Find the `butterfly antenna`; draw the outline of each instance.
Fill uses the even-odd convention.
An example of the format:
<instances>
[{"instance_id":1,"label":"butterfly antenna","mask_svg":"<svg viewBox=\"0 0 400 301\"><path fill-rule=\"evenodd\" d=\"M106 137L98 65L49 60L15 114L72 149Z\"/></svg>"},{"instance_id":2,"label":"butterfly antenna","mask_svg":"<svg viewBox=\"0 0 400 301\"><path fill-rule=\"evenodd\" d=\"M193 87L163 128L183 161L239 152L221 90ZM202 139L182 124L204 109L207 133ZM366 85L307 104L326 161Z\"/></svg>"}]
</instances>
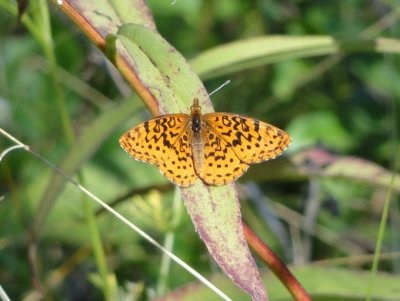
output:
<instances>
[{"instance_id":1,"label":"butterfly antenna","mask_svg":"<svg viewBox=\"0 0 400 301\"><path fill-rule=\"evenodd\" d=\"M220 86L214 90L210 93L208 94L208 98L209 97L230 83L230 80L225 81L221 86ZM170 80L170 84L171 83L180 91L184 93L185 93L184 89L183 89L177 84L172 80Z\"/></svg>"},{"instance_id":2,"label":"butterfly antenna","mask_svg":"<svg viewBox=\"0 0 400 301\"><path fill-rule=\"evenodd\" d=\"M220 86L216 89L207 95L209 96L209 97L221 89L225 86L229 84L230 82L230 80L225 81L221 86Z\"/></svg>"}]
</instances>

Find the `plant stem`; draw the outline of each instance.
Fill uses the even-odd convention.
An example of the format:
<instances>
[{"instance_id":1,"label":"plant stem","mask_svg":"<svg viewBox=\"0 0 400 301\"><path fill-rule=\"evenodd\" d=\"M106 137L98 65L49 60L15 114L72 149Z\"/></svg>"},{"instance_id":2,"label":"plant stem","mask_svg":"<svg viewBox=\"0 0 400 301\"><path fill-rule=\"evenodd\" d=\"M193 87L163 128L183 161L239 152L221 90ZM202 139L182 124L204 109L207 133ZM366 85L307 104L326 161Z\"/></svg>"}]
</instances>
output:
<instances>
[{"instance_id":1,"label":"plant stem","mask_svg":"<svg viewBox=\"0 0 400 301\"><path fill-rule=\"evenodd\" d=\"M375 279L377 275L377 271L380 258L384 235L388 217L392 197L392 193L394 184L394 181L396 177L396 172L398 165L400 157L400 152L398 152L398 156L395 159L394 168L389 187L388 191L386 195L384 206L380 223L378 233L374 256L372 265L370 278L369 282L367 286L367 294L366 301L372 300L372 296L374 288Z\"/></svg>"},{"instance_id":2,"label":"plant stem","mask_svg":"<svg viewBox=\"0 0 400 301\"><path fill-rule=\"evenodd\" d=\"M281 281L282 283L288 290L295 300L307 301L311 301L312 299L290 271L287 267L275 253L254 233L244 221L242 221L243 228L245 237L249 244L253 249Z\"/></svg>"}]
</instances>

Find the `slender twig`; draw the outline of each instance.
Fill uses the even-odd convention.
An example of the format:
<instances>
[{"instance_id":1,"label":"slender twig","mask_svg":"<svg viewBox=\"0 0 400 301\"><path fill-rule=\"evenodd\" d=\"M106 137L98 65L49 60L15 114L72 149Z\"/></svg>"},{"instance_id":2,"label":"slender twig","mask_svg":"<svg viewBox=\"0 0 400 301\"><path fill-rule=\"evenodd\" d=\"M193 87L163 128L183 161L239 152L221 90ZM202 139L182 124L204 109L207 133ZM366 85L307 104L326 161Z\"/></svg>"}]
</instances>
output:
<instances>
[{"instance_id":1,"label":"slender twig","mask_svg":"<svg viewBox=\"0 0 400 301\"><path fill-rule=\"evenodd\" d=\"M400 152L396 151L397 155L395 160L394 165L393 171L389 187L386 195L380 223L378 231L378 234L376 243L374 256L371 269L371 273L368 285L367 286L367 292L366 300L368 301L372 300L372 297L374 289L375 279L377 276L378 265L380 260L381 252L383 241L385 231L389 214L390 206L392 198L393 189L394 183L396 176L396 172L398 168L398 165L400 161Z\"/></svg>"},{"instance_id":2,"label":"slender twig","mask_svg":"<svg viewBox=\"0 0 400 301\"><path fill-rule=\"evenodd\" d=\"M3 289L1 285L0 286L0 299L3 301L10 301L10 300L6 293Z\"/></svg>"}]
</instances>

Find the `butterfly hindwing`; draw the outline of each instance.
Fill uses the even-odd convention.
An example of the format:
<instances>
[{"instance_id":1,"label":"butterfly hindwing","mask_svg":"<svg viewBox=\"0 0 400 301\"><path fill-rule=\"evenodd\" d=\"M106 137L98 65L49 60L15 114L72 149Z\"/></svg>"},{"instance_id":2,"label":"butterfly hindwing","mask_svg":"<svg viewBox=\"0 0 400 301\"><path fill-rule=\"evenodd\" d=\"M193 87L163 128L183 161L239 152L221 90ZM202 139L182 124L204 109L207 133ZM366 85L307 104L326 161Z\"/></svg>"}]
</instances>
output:
<instances>
[{"instance_id":1,"label":"butterfly hindwing","mask_svg":"<svg viewBox=\"0 0 400 301\"><path fill-rule=\"evenodd\" d=\"M194 170L194 166L192 157L192 153L191 136L190 127L187 127L180 136L179 138L169 150L162 158L162 162L158 164L158 166L162 174L163 174L170 180L180 186L185 187L190 186L194 184L197 178Z\"/></svg>"},{"instance_id":2,"label":"butterfly hindwing","mask_svg":"<svg viewBox=\"0 0 400 301\"><path fill-rule=\"evenodd\" d=\"M201 179L207 184L214 185L223 185L232 182L242 175L248 169L248 164L241 162L233 150L231 145L227 142L223 140L215 133L213 129L202 127L203 132L202 134L204 146L204 161L201 170L196 170L196 172Z\"/></svg>"}]
</instances>

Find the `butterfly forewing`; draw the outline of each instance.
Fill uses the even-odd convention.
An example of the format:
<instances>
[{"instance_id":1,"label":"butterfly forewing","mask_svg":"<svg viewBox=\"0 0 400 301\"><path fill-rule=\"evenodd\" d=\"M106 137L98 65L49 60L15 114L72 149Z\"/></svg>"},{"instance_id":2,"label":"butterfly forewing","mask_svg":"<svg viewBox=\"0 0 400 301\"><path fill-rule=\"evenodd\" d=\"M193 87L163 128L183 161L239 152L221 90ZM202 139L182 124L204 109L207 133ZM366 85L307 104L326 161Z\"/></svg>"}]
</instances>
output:
<instances>
[{"instance_id":1,"label":"butterfly forewing","mask_svg":"<svg viewBox=\"0 0 400 301\"><path fill-rule=\"evenodd\" d=\"M224 141L231 145L232 149L241 161L248 164L258 163L265 160L272 159L281 154L289 145L291 140L288 134L278 128L264 122L240 115L225 113L211 113L203 115L204 122Z\"/></svg>"},{"instance_id":2,"label":"butterfly forewing","mask_svg":"<svg viewBox=\"0 0 400 301\"><path fill-rule=\"evenodd\" d=\"M163 158L169 153L171 148L178 140L184 132L187 125L190 120L190 115L184 114L173 114L169 115L164 115L145 122L126 132L119 140L121 146L129 155L135 159L154 164L158 164L163 162Z\"/></svg>"}]
</instances>

